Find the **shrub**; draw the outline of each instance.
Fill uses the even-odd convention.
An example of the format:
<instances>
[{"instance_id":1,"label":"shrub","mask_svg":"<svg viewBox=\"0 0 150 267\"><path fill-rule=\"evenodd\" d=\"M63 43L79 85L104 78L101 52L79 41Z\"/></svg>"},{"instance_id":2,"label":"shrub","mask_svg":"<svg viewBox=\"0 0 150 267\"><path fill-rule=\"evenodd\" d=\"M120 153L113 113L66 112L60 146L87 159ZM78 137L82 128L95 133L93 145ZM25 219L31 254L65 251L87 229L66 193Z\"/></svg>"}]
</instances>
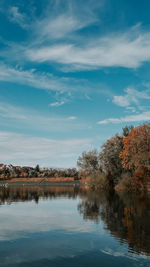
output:
<instances>
[{"instance_id":1,"label":"shrub","mask_svg":"<svg viewBox=\"0 0 150 267\"><path fill-rule=\"evenodd\" d=\"M133 192L138 191L140 190L140 186L137 184L135 178L134 180L130 173L126 173L122 175L122 179L119 182L115 187L115 190L118 191L122 191L131 192L131 191Z\"/></svg>"},{"instance_id":2,"label":"shrub","mask_svg":"<svg viewBox=\"0 0 150 267\"><path fill-rule=\"evenodd\" d=\"M108 190L110 186L109 187L109 183L104 173L99 173L97 174L93 174L88 177L88 184L91 190L97 191L100 190Z\"/></svg>"}]
</instances>

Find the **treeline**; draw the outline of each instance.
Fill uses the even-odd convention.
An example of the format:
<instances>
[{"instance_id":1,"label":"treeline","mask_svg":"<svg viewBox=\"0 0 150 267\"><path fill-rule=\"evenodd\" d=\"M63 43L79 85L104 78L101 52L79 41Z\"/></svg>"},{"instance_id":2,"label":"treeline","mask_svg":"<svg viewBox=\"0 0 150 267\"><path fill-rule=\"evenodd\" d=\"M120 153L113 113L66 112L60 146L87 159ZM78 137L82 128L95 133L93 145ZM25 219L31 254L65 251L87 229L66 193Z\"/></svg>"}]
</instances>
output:
<instances>
[{"instance_id":1,"label":"treeline","mask_svg":"<svg viewBox=\"0 0 150 267\"><path fill-rule=\"evenodd\" d=\"M47 178L56 177L74 177L72 178L77 179L79 178L79 174L76 168L61 169L51 168L40 168L38 164L35 168L26 166L23 167L19 166L7 165L1 164L0 169L0 179L20 178L44 178L49 177Z\"/></svg>"},{"instance_id":2,"label":"treeline","mask_svg":"<svg viewBox=\"0 0 150 267\"><path fill-rule=\"evenodd\" d=\"M148 124L141 125L135 128L131 126L123 128L121 135L117 134L108 140L102 147L101 151L99 153L96 149L88 152L83 152L81 157L78 158L77 164L80 169L80 172L84 173L84 175L89 177L89 185L92 190L108 189L125 190L129 191L146 190L150 190L150 123Z\"/></svg>"}]
</instances>

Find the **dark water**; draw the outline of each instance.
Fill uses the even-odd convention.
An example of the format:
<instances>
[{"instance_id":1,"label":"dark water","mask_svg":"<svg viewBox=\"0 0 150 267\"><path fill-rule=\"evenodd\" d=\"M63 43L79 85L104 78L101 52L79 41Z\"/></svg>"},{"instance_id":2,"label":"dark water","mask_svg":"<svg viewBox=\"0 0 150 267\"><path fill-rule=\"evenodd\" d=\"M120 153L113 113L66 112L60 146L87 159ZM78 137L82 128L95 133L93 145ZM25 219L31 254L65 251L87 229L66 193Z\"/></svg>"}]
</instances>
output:
<instances>
[{"instance_id":1,"label":"dark water","mask_svg":"<svg viewBox=\"0 0 150 267\"><path fill-rule=\"evenodd\" d=\"M17 267L24 266L40 267L50 266L54 267L59 266L65 267L70 266L115 266L150 266L150 197L145 195L119 195L112 193L102 194L88 193L85 189L56 187L28 187L17 188L13 187L11 188L0 189L0 266L13 266Z\"/></svg>"}]
</instances>

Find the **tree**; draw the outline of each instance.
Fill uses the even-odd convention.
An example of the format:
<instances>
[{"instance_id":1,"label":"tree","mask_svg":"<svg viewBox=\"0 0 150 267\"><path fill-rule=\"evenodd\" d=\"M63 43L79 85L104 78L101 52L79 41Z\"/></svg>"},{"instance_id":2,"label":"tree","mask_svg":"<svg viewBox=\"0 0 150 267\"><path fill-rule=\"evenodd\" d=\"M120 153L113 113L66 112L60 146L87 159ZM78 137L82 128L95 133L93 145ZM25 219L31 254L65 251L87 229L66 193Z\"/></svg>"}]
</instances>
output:
<instances>
[{"instance_id":1,"label":"tree","mask_svg":"<svg viewBox=\"0 0 150 267\"><path fill-rule=\"evenodd\" d=\"M122 130L122 135L123 137L127 137L131 131L133 128L134 130L134 126L130 125L132 126L125 126Z\"/></svg>"},{"instance_id":2,"label":"tree","mask_svg":"<svg viewBox=\"0 0 150 267\"><path fill-rule=\"evenodd\" d=\"M82 156L79 157L77 162L77 166L88 175L92 173L94 173L98 171L100 167L99 165L98 154L97 150L95 149L93 150L88 152L84 152L83 151Z\"/></svg>"},{"instance_id":3,"label":"tree","mask_svg":"<svg viewBox=\"0 0 150 267\"><path fill-rule=\"evenodd\" d=\"M37 172L40 172L40 168L38 164L37 164L35 168L36 173Z\"/></svg>"},{"instance_id":4,"label":"tree","mask_svg":"<svg viewBox=\"0 0 150 267\"><path fill-rule=\"evenodd\" d=\"M102 150L99 155L100 164L103 172L104 172L111 185L116 185L121 178L122 172L124 172L122 168L121 161L121 160L119 157L119 156L123 149L123 145L122 141L124 137L128 136L129 132L134 128L131 124L131 126L125 126L122 130L122 131L121 135L116 134L116 135L108 140L107 141L102 147Z\"/></svg>"},{"instance_id":5,"label":"tree","mask_svg":"<svg viewBox=\"0 0 150 267\"><path fill-rule=\"evenodd\" d=\"M136 128L131 130L131 131L127 137L123 138L123 150L120 154L119 156L122 161L122 167L126 169L132 169L133 171L141 169L141 168L150 171L150 123L140 126L136 127Z\"/></svg>"},{"instance_id":6,"label":"tree","mask_svg":"<svg viewBox=\"0 0 150 267\"><path fill-rule=\"evenodd\" d=\"M117 135L107 140L107 142L102 146L102 150L99 155L100 164L104 173L108 176L109 180L113 180L113 183L116 184L120 178L122 171L121 159L119 157L120 152L123 150L122 137L121 137Z\"/></svg>"}]
</instances>

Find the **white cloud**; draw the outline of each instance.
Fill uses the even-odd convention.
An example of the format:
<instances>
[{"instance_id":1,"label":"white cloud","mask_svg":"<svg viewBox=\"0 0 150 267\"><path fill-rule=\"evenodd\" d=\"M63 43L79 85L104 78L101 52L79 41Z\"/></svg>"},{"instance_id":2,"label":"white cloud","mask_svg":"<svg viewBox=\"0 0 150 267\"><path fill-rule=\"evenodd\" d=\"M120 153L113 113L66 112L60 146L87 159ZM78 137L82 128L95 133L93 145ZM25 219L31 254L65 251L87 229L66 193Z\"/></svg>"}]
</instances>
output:
<instances>
[{"instance_id":1,"label":"white cloud","mask_svg":"<svg viewBox=\"0 0 150 267\"><path fill-rule=\"evenodd\" d=\"M79 3L74 5L74 1L67 1L63 8L60 8L60 2L57 7L51 3L51 11L49 6L37 19L34 15L29 25L28 29L30 33L27 41L21 44L16 44L9 43L5 51L0 52L2 57L6 57L8 61L12 60L18 63L18 59L25 61L32 61L40 63L47 62L50 64L57 63L62 70L67 71L98 69L102 67L113 67L136 68L140 66L145 62L150 62L150 31L142 31L141 27L139 24L123 32L112 32L106 35L101 35L99 30L96 35L93 31L87 35L81 30L92 25L100 26L100 20L96 14L97 9L100 10L101 5L97 8L95 3L99 1L88 2L86 6ZM25 20L24 15L20 13L18 7L13 6L10 10L11 15L13 20L23 24Z\"/></svg>"},{"instance_id":2,"label":"white cloud","mask_svg":"<svg viewBox=\"0 0 150 267\"><path fill-rule=\"evenodd\" d=\"M49 106L54 107L56 107L64 105L66 103L63 101L59 102L54 102L49 104Z\"/></svg>"},{"instance_id":3,"label":"white cloud","mask_svg":"<svg viewBox=\"0 0 150 267\"><path fill-rule=\"evenodd\" d=\"M60 102L61 104L62 105L72 98L72 96L78 93L78 95L87 93L87 92L91 91L91 88L96 90L98 85L101 88L105 87L104 86L103 84L94 85L89 82L88 80L80 78L77 79L75 78L64 76L55 76L52 74L47 72L43 72L37 71L34 69L29 69L25 70L19 67L14 68L14 67L4 64L0 64L0 81L12 82L15 83L35 88L45 90L55 91L58 94L56 98L56 102L52 103L50 103L50 106L58 106ZM59 101L60 97L58 97L59 95L63 94L63 97L61 96L62 101ZM103 94L104 89L101 89ZM107 92L105 89L105 94L107 94Z\"/></svg>"},{"instance_id":4,"label":"white cloud","mask_svg":"<svg viewBox=\"0 0 150 267\"><path fill-rule=\"evenodd\" d=\"M82 86L82 81L64 77L57 77L49 73L42 72L38 72L34 69L24 70L20 68L14 68L9 66L5 64L1 64L0 67L0 81L3 81L12 82L29 86L36 88L47 90L58 91L64 92L73 91L74 89L79 87L81 90Z\"/></svg>"},{"instance_id":5,"label":"white cloud","mask_svg":"<svg viewBox=\"0 0 150 267\"><path fill-rule=\"evenodd\" d=\"M140 114L135 115L131 115L119 118L110 118L103 120L97 122L97 124L101 124L100 125L104 124L113 123L113 124L117 123L121 123L136 122L141 122L148 121L149 123L150 119L150 111L146 111L148 112L144 112Z\"/></svg>"},{"instance_id":6,"label":"white cloud","mask_svg":"<svg viewBox=\"0 0 150 267\"><path fill-rule=\"evenodd\" d=\"M0 102L0 117L2 118L6 118L20 120L26 120L28 118L27 114L24 113L23 110L12 105L5 103Z\"/></svg>"},{"instance_id":7,"label":"white cloud","mask_svg":"<svg viewBox=\"0 0 150 267\"><path fill-rule=\"evenodd\" d=\"M76 165L76 160L82 151L89 148L91 140L89 139L76 139L56 140L48 138L38 137L33 137L28 135L24 135L10 132L0 132L0 148L1 152L0 157L0 162L4 162L8 163L24 165L35 165L39 162L42 166L57 167L70 167L70 165Z\"/></svg>"},{"instance_id":8,"label":"white cloud","mask_svg":"<svg viewBox=\"0 0 150 267\"><path fill-rule=\"evenodd\" d=\"M135 107L129 106L131 107L127 106L126 108L127 112L128 110L134 112L132 113L137 112Z\"/></svg>"},{"instance_id":9,"label":"white cloud","mask_svg":"<svg viewBox=\"0 0 150 267\"><path fill-rule=\"evenodd\" d=\"M87 17L86 20L81 19L81 18L74 15L69 12L65 12L67 13L60 14L55 17L47 17L42 20L37 21L34 25L33 28L33 29L35 33L38 37L38 42L53 39L61 39L68 35L81 29L96 21L96 18L93 18Z\"/></svg>"},{"instance_id":10,"label":"white cloud","mask_svg":"<svg viewBox=\"0 0 150 267\"><path fill-rule=\"evenodd\" d=\"M10 21L18 24L23 28L26 28L27 27L26 20L27 19L25 15L25 14L19 12L19 8L16 6L12 6L11 8L10 6L9 13L9 17Z\"/></svg>"},{"instance_id":11,"label":"white cloud","mask_svg":"<svg viewBox=\"0 0 150 267\"><path fill-rule=\"evenodd\" d=\"M78 118L74 116L70 116L69 118L68 116L68 120L76 120Z\"/></svg>"},{"instance_id":12,"label":"white cloud","mask_svg":"<svg viewBox=\"0 0 150 267\"><path fill-rule=\"evenodd\" d=\"M82 69L96 69L102 67L119 67L134 68L139 67L142 63L146 61L150 61L150 33L140 33L132 29L127 32L123 33L116 33L101 37L97 38L91 36L83 42L81 41L78 45L73 41L68 41L64 43L59 44L47 45L40 47L36 48L27 49L26 54L29 60L39 62L54 62L66 65L72 65L72 68L81 70Z\"/></svg>"},{"instance_id":13,"label":"white cloud","mask_svg":"<svg viewBox=\"0 0 150 267\"><path fill-rule=\"evenodd\" d=\"M146 101L146 99L150 100L150 90L140 91L137 90L133 88L128 88L125 90L125 94L121 96L114 96L113 98L113 102L117 105L123 107L127 107L129 110L129 106L133 104L138 105L140 100L145 99Z\"/></svg>"},{"instance_id":14,"label":"white cloud","mask_svg":"<svg viewBox=\"0 0 150 267\"><path fill-rule=\"evenodd\" d=\"M32 31L37 43L42 43L42 42L55 40L56 41L59 39L69 38L70 39L74 39L74 35L78 34L77 32L82 29L90 25L99 21L98 17L95 11L101 8L103 4L103 0L98 3L94 0L92 2L89 0L86 1L86 5L80 1L74 1L71 0L67 1L50 1L49 5L47 5L47 10L46 8L40 18L39 17L34 20L32 26Z\"/></svg>"},{"instance_id":15,"label":"white cloud","mask_svg":"<svg viewBox=\"0 0 150 267\"><path fill-rule=\"evenodd\" d=\"M140 66L145 62L150 61L150 31L142 31L140 23L131 28L123 32L112 32L106 35L100 35L100 31L98 29L97 34L91 31L91 34L85 35L85 33L80 30L92 25L100 26L100 20L97 15L97 11L102 7L104 1L91 1L87 1L86 5L79 2L75 4L74 1L65 1L63 7L59 4L55 5L51 4L39 17L33 16L32 21L29 25L28 29L30 33L28 40L20 45L20 49L17 49L19 45L10 43L8 44L9 48L1 52L1 56L6 57L8 61L9 59L18 61L18 57L24 61L34 61L40 63L44 62L55 63L63 65L59 67L67 71L74 70L98 69L102 67L115 67L136 68ZM23 23L25 15L20 13L18 7L13 6L10 10L11 15L13 20L19 23ZM101 2L99 5L95 2Z\"/></svg>"},{"instance_id":16,"label":"white cloud","mask_svg":"<svg viewBox=\"0 0 150 267\"><path fill-rule=\"evenodd\" d=\"M40 63L47 62L50 64L57 63L60 69L65 71L98 69L102 67L114 67L137 68L145 62L150 62L150 31L142 31L141 27L139 24L123 32L112 32L106 35L102 35L98 32L96 36L92 31L90 35L86 35L80 30L89 26L92 24L98 26L100 23L96 15L96 9L94 9L92 4L90 11L89 0L86 8L82 6L82 10L78 8L73 9L68 3L63 9L59 9L56 13L56 9L49 11L50 9L39 18L34 18L30 24L29 31L30 29L30 37L25 44L21 44L18 50L19 45L10 43L8 45L9 48L1 52L1 56L7 58L7 60L11 60L18 61L18 57L24 61L32 61ZM21 15L17 7L12 7L14 17L19 19Z\"/></svg>"}]
</instances>

